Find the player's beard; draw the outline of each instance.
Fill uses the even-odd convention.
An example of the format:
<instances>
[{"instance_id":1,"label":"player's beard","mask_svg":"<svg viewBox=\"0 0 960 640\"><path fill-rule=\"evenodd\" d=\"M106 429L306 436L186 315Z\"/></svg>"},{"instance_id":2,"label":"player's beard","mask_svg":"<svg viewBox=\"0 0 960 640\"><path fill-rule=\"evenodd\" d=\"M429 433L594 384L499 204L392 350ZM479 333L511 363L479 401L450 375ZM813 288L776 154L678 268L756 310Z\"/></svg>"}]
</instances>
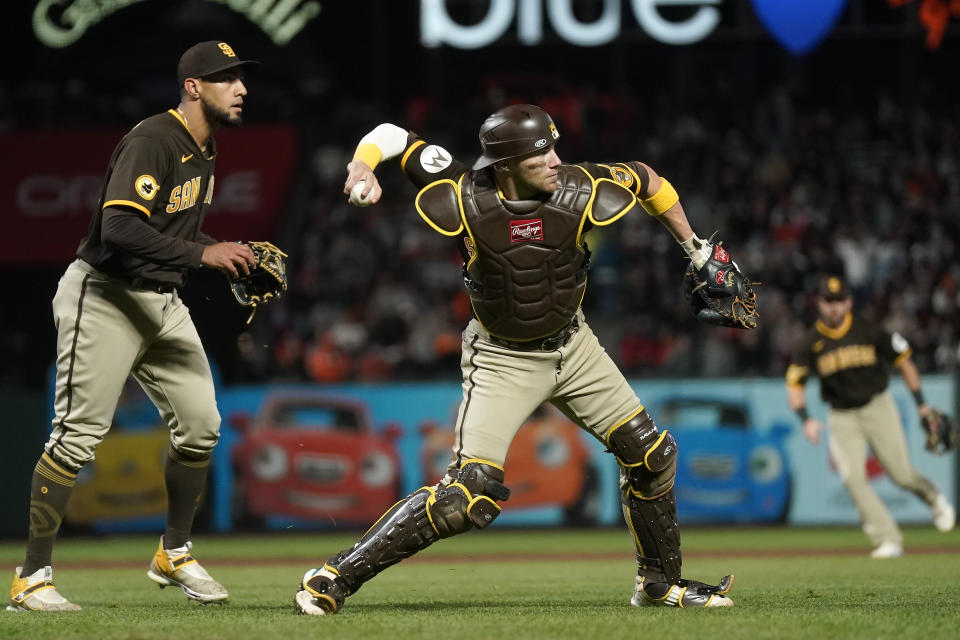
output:
<instances>
[{"instance_id":1,"label":"player's beard","mask_svg":"<svg viewBox=\"0 0 960 640\"><path fill-rule=\"evenodd\" d=\"M217 125L235 127L242 124L242 117L238 115L234 117L226 110L221 109L210 103L204 98L201 97L201 104L204 115L209 122Z\"/></svg>"}]
</instances>

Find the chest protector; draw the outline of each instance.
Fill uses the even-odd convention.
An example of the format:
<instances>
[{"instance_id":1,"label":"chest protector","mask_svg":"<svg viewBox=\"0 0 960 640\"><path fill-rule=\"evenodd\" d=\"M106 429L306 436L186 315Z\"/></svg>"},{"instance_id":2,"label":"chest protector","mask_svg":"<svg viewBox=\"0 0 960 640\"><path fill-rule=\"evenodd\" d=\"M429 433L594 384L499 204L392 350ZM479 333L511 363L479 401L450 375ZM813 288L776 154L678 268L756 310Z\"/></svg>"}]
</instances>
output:
<instances>
[{"instance_id":1,"label":"chest protector","mask_svg":"<svg viewBox=\"0 0 960 640\"><path fill-rule=\"evenodd\" d=\"M450 236L467 235L464 239L470 257L463 270L475 315L487 331L499 337L516 341L533 340L554 334L569 323L579 308L585 291L589 253L581 237L586 220L603 225L618 218L637 202L632 193L609 180L594 181L583 169L573 165L562 165L559 170L559 187L547 201L504 201L485 175L474 171L464 174L457 183L445 179L425 187L416 198L418 212L435 230ZM597 198L598 186L607 196ZM598 205L603 212L593 211Z\"/></svg>"}]
</instances>

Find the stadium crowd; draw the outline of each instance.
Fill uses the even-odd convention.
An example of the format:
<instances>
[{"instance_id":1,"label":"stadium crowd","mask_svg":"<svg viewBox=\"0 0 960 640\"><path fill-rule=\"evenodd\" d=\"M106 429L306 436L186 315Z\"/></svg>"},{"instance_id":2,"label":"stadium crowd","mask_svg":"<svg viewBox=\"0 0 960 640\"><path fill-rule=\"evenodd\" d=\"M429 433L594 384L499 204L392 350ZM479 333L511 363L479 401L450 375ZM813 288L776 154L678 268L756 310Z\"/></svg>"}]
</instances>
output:
<instances>
[{"instance_id":1,"label":"stadium crowd","mask_svg":"<svg viewBox=\"0 0 960 640\"><path fill-rule=\"evenodd\" d=\"M813 283L822 271L844 272L854 289L856 308L909 338L922 372L944 372L956 369L960 355L960 266L955 259L960 203L960 119L954 112L911 106L892 95L855 96L838 91L832 103L813 102L786 85L771 90L762 101L742 102L719 87L711 89L711 98L682 111L641 97L598 93L582 87L565 95L523 96L552 112L561 132L557 151L565 162L643 160L673 181L695 229L717 233L746 273L760 282L761 328L750 332L697 326L681 298L680 283L686 261L667 233L640 211L586 236L594 257L584 307L589 321L628 376L782 376L794 343L813 316ZM234 374L245 380L279 379L332 382L448 378L458 364L460 333L471 313L460 279L460 257L453 243L424 225L413 208L414 191L394 162L377 170L386 192L380 204L366 209L350 208L341 192L345 166L357 138L385 117L345 105L337 116L357 136L317 147L313 156L314 185L309 208L292 235L300 244L291 248L291 291L284 305L273 307L257 338L244 334L240 339L242 357ZM408 103L403 124L470 163L479 150L475 133L484 116L504 102L502 87L493 82L483 98L458 109L423 98Z\"/></svg>"},{"instance_id":2,"label":"stadium crowd","mask_svg":"<svg viewBox=\"0 0 960 640\"><path fill-rule=\"evenodd\" d=\"M378 205L364 209L350 207L341 191L347 163L358 139L379 122L393 121L444 147L469 164L479 152L476 133L485 116L509 101L535 102L550 111L560 128L559 155L565 162L642 160L674 183L692 224L703 236L716 232L747 275L760 282L760 329L748 332L698 325L689 314L679 291L686 259L665 230L638 209L614 225L585 235L594 256L584 306L589 322L623 370L631 377L782 376L795 340L813 317L813 283L823 270L844 272L854 289L857 308L908 338L922 372L953 372L960 359L960 264L954 258L960 233L960 117L928 87L908 96L847 87L816 95L788 84L767 89L758 100L714 79L679 107L667 98L509 74L482 79L475 98L414 97L392 112L352 97L330 100L308 82L296 91L279 85L269 89L285 97L269 104L263 117L297 123L309 160L296 179L309 196L296 201L277 239L290 254L290 290L282 303L268 306L228 350L213 349L226 382L295 381L316 382L446 379L458 369L460 333L471 315L455 244L423 224L413 207L415 191L393 161L377 170L386 194ZM43 105L74 104L90 91L69 83L58 89L27 91L41 107L28 112L18 94L0 92L0 130L61 120ZM166 94L138 92L136 105L121 100L105 110L55 110L87 124L114 122L164 108ZM6 313L1 349L9 361L33 361L30 345L50 342L48 333L35 338ZM20 374L12 367L3 373L4 383L17 384ZM300 105L293 113L276 105Z\"/></svg>"}]
</instances>

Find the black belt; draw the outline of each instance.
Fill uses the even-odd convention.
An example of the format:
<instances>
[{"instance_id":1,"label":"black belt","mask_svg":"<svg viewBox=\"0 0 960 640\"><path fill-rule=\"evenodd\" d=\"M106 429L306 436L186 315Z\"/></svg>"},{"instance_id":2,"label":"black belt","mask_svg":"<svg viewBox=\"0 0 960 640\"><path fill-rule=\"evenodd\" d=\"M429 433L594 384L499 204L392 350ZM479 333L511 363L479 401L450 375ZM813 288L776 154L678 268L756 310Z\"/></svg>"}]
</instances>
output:
<instances>
[{"instance_id":1,"label":"black belt","mask_svg":"<svg viewBox=\"0 0 960 640\"><path fill-rule=\"evenodd\" d=\"M177 283L155 280L139 277L137 278L130 278L126 281L133 287L147 290L159 293L170 293L177 289Z\"/></svg>"},{"instance_id":2,"label":"black belt","mask_svg":"<svg viewBox=\"0 0 960 640\"><path fill-rule=\"evenodd\" d=\"M579 319L575 316L568 324L556 332L543 338L520 342L509 340L492 335L489 336L488 340L493 343L509 349L521 351L554 351L565 345L580 327Z\"/></svg>"}]
</instances>

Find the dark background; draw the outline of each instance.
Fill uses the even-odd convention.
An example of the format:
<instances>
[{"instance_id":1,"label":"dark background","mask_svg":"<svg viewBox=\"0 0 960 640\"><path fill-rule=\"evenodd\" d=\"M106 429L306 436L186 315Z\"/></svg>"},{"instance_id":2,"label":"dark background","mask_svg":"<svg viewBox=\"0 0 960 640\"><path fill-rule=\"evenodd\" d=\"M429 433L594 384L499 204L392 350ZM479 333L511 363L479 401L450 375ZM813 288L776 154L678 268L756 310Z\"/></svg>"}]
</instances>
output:
<instances>
[{"instance_id":1,"label":"dark background","mask_svg":"<svg viewBox=\"0 0 960 640\"><path fill-rule=\"evenodd\" d=\"M918 2L897 9L880 0L851 0L833 30L815 50L804 56L791 55L767 33L747 0L727 0L721 4L723 23L708 39L690 46L669 46L654 41L638 26L629 1L621 1L621 35L613 44L577 49L558 38L544 16L544 41L535 48L518 43L515 24L493 45L478 51L421 46L418 1L323 1L321 13L285 46L278 46L244 14L227 6L246 7L251 2L177 1L148 0L117 10L90 27L76 43L57 50L38 42L30 25L36 2L20 2L4 9L3 76L0 80L0 130L74 127L127 126L176 104L175 66L180 53L197 40L226 39L243 57L261 60L264 67L250 75L245 119L251 123L285 122L300 132L302 170L290 195L289 211L276 237L291 247L309 227L304 205L322 189L338 199L335 179L318 179L317 150L339 150L345 160L361 135L383 120L403 124L468 159L476 153L476 126L486 114L510 100L561 103L572 95L599 106L566 134L559 148L566 161L644 159L667 176L684 176L688 194L706 159L678 152L671 157L664 131L688 115L715 138L700 154L724 148L728 131L753 129L762 137L761 119L776 117L780 99L794 112L840 120L872 114L881 98L893 99L902 110L919 109L932 117L951 116L957 100L958 28L951 24L938 51L924 46L925 30L917 21ZM11 290L3 311L0 380L7 388L40 389L53 358L53 329L48 306L68 256L61 263L6 265ZM245 331L246 311L232 306L218 274L196 273L185 293L212 356L222 364L227 381L246 377L235 372L236 336ZM491 4L486 0L447 1L451 15L464 24L480 21ZM576 17L588 22L601 14L603 1L573 1ZM815 167L843 151L839 137L834 148L819 146L808 166ZM401 377L448 377L455 369L402 372ZM743 228L723 228L730 247L749 238ZM696 9L668 6L660 11L667 18L683 19ZM750 371L773 373L783 364L775 359ZM619 104L625 105L615 128L595 122L615 116ZM877 172L897 171L896 164L877 157ZM808 295L792 306L809 320ZM264 326L252 330L264 343L276 338ZM707 209L689 209L694 222L710 217ZM55 3L49 14L55 17L75 3ZM0 162L16 163L16 151L6 149ZM293 291L290 304L309 305ZM807 292L807 283L784 281ZM413 195L401 181L401 194ZM924 369L939 370L931 360ZM813 175L813 185L826 177Z\"/></svg>"},{"instance_id":2,"label":"dark background","mask_svg":"<svg viewBox=\"0 0 960 640\"><path fill-rule=\"evenodd\" d=\"M803 57L788 53L760 24L748 0L724 0L722 26L704 41L685 47L654 42L637 24L629 0L621 0L621 36L609 45L579 49L560 40L545 22L543 43L534 47L519 44L514 26L496 43L479 51L421 46L418 1L324 0L321 13L285 46L278 46L240 11L252 1L148 0L115 11L90 27L76 43L56 50L37 41L30 24L37 2L22 0L2 7L0 132L132 126L143 118L177 105L175 70L180 53L195 42L212 39L229 41L241 57L262 60L263 67L249 76L244 118L249 123L286 123L297 128L300 165L274 239L291 253L291 289L284 300L260 312L251 327L216 272L196 272L184 292L210 356L219 363L224 382L331 381L308 364L310 354L342 358L342 380L457 379L457 354L448 350L425 360L404 355L419 320L429 315L454 342L465 319L455 253L418 238L410 250L405 226L418 224L410 206L414 192L394 170L377 171L391 195L381 206L359 212L343 205L343 169L359 137L384 120L406 126L468 160L477 153L476 130L484 116L511 100L552 104L563 135L558 148L564 161L644 160L672 179L700 235L719 229L739 264L765 284L761 292L762 329L747 335L715 331L694 325L677 298L683 257L655 224L627 223L599 254L585 307L598 334L629 376L782 376L792 339L810 319L813 282L820 269L843 270L836 243L841 237L888 247L893 267L856 290L863 312L905 331L924 373L956 371L960 301L948 285L959 277L953 251L960 218L954 167L958 143L957 95L958 29L952 22L939 49L927 48L916 2L896 9L883 0L852 0L822 44ZM55 263L6 263L0 332L0 394L7 417L1 430L20 448L8 460L9 474L25 484L9 490L26 512L26 480L46 432L46 380L55 356L50 304L58 279L72 256ZM463 24L478 22L491 4L486 0L448 0L451 14ZM601 0L573 1L576 17L588 22L602 13ZM407 311L377 315L370 302L393 290L404 295L387 302ZM671 6L660 11L667 18L684 19L695 9ZM3 168L16 166L17 149L4 148L0 156ZM50 15L59 16L76 2L53 2ZM443 282L424 287L431 273L453 274ZM771 167L786 166L784 180L770 180ZM337 336L366 335L348 346Z\"/></svg>"}]
</instances>

